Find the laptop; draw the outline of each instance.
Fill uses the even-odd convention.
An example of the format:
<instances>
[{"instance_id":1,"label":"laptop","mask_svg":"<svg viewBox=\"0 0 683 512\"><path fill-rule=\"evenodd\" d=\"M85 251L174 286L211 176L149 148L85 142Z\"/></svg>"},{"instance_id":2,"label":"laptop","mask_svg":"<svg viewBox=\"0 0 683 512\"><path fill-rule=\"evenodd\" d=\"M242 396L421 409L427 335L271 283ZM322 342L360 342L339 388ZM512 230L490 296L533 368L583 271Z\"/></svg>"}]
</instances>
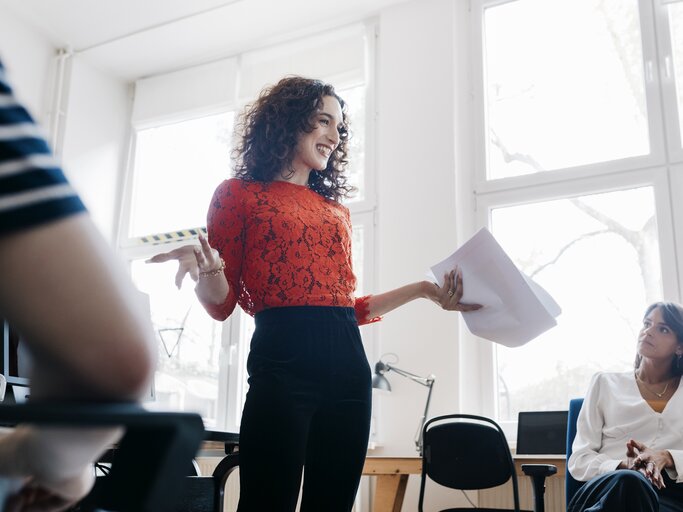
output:
<instances>
[{"instance_id":1,"label":"laptop","mask_svg":"<svg viewBox=\"0 0 683 512\"><path fill-rule=\"evenodd\" d=\"M535 411L531 412L518 412L517 442L516 455L566 455L567 411Z\"/></svg>"}]
</instances>

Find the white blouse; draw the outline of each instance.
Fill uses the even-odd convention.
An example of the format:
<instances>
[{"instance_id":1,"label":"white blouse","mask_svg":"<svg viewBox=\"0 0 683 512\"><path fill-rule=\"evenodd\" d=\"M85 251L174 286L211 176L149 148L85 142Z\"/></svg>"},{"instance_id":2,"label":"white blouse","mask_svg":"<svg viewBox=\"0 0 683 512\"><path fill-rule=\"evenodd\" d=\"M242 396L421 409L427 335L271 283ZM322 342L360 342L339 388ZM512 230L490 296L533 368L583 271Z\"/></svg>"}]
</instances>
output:
<instances>
[{"instance_id":1,"label":"white blouse","mask_svg":"<svg viewBox=\"0 0 683 512\"><path fill-rule=\"evenodd\" d=\"M666 449L670 452L675 464L675 470L667 469L669 476L678 483L683 482L683 385L680 385L661 413L655 412L641 396L633 372L623 373L598 373L592 379L577 421L577 434L572 446L572 454L568 462L568 468L572 476L578 481L587 481L599 475L615 470L621 461L626 458L626 443L631 439L641 442L649 448L661 450Z\"/></svg>"}]
</instances>

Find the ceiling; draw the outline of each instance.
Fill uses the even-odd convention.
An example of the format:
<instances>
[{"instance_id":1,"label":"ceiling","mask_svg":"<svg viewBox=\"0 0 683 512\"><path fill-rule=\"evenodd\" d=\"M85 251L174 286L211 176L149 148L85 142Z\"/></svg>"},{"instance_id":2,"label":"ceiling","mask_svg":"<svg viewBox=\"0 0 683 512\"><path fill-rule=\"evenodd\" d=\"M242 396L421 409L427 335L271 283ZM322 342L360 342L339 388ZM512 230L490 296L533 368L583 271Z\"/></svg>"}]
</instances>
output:
<instances>
[{"instance_id":1,"label":"ceiling","mask_svg":"<svg viewBox=\"0 0 683 512\"><path fill-rule=\"evenodd\" d=\"M407 0L350 0L327 2L315 2L305 0L3 0L3 6L10 10L19 18L43 33L51 43L58 47L67 47L108 71L127 80L153 75L237 54L249 50L316 33L370 18L378 14L381 9Z\"/></svg>"}]
</instances>

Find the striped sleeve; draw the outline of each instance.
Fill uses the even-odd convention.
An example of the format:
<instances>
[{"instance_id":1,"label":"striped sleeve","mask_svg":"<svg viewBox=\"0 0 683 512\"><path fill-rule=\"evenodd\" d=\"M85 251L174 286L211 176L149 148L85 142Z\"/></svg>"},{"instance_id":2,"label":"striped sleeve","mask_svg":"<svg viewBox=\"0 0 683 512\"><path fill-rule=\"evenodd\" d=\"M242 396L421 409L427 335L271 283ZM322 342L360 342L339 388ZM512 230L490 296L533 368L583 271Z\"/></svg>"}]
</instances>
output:
<instances>
[{"instance_id":1,"label":"striped sleeve","mask_svg":"<svg viewBox=\"0 0 683 512\"><path fill-rule=\"evenodd\" d=\"M66 179L58 163L49 148L40 130L24 107L18 103L7 80L4 67L0 61L0 235L24 229L85 210L83 203Z\"/></svg>"}]
</instances>

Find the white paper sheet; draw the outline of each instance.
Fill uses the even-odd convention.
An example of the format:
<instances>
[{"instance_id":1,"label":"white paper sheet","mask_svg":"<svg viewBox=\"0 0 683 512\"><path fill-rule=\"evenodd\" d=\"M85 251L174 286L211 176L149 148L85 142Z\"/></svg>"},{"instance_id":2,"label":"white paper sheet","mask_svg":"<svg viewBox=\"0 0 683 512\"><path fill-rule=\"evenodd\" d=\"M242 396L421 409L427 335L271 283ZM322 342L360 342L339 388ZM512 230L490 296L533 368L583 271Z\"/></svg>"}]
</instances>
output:
<instances>
[{"instance_id":1,"label":"white paper sheet","mask_svg":"<svg viewBox=\"0 0 683 512\"><path fill-rule=\"evenodd\" d=\"M484 307L476 311L463 313L463 317L469 330L475 335L510 347L521 346L556 325L555 318L561 313L561 309L548 292L519 270L486 228L482 228L474 236L447 258L431 267L431 274L436 282L441 286L445 275L457 266L462 270L464 291L461 303L481 303Z\"/></svg>"}]
</instances>

